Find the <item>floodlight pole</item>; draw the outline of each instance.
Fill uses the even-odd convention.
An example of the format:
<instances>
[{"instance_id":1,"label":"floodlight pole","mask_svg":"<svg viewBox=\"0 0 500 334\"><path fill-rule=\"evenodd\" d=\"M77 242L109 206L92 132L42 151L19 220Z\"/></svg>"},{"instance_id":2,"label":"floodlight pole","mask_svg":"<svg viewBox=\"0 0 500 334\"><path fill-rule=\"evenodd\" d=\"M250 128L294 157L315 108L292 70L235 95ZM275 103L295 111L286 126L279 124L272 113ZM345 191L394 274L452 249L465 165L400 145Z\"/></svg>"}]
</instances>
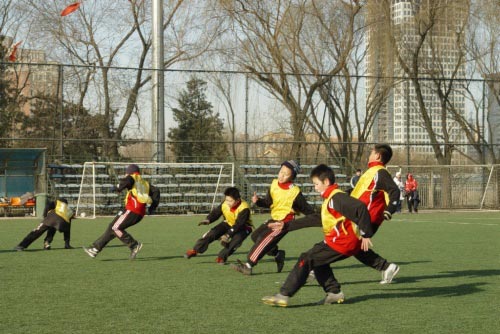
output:
<instances>
[{"instance_id":1,"label":"floodlight pole","mask_svg":"<svg viewBox=\"0 0 500 334\"><path fill-rule=\"evenodd\" d=\"M165 162L165 128L164 105L164 64L163 23L163 0L152 0L152 66L153 70L152 77L152 135L155 136L156 148L156 162Z\"/></svg>"}]
</instances>

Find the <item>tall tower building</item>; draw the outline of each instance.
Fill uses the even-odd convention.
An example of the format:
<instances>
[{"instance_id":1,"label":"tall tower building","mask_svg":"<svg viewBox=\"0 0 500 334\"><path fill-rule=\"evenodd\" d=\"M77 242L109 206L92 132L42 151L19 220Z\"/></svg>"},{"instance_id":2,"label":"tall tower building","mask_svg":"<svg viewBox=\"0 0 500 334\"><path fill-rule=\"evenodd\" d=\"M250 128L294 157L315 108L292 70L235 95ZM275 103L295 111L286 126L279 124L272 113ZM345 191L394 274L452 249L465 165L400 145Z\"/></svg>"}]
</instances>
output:
<instances>
[{"instance_id":1,"label":"tall tower building","mask_svg":"<svg viewBox=\"0 0 500 334\"><path fill-rule=\"evenodd\" d=\"M401 63L408 65L411 74L414 70L413 61L417 60L422 96L422 101L426 108L434 132L441 138L444 133L443 128L444 123L451 142L465 142L461 132L451 113L443 115L441 102L436 89L438 83L445 90L452 80L465 79L465 61L462 57L460 46L465 35L463 31L468 13L467 0L370 0L368 4L366 15L367 27L367 73L368 77L366 87L367 111L376 115L370 140L378 142L407 143L414 144L430 142L422 115L414 82L405 79L408 75ZM465 101L461 84L454 81L448 99L454 111L460 115L465 116ZM432 152L432 147L414 145L411 149L415 152Z\"/></svg>"}]
</instances>

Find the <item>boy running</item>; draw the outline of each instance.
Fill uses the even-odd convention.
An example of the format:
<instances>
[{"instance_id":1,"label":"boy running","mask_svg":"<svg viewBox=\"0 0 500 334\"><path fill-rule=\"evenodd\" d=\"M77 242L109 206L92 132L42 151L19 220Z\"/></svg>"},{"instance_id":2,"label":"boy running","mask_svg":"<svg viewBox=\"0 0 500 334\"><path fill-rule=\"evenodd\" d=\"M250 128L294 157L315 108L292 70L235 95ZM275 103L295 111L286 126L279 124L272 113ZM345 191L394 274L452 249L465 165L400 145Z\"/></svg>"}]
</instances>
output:
<instances>
[{"instance_id":1,"label":"boy running","mask_svg":"<svg viewBox=\"0 0 500 334\"><path fill-rule=\"evenodd\" d=\"M84 247L84 250L90 257L95 258L110 241L117 237L121 241L128 246L131 252L129 258L134 259L142 247L142 243L135 240L126 230L128 228L140 222L146 213L146 207L149 203L148 214L152 214L158 205L160 198L160 190L141 178L139 167L135 164L131 164L126 169L126 176L121 180L116 190L118 193L124 190L128 190L125 197L125 210L119 212L101 236L88 248Z\"/></svg>"},{"instance_id":2,"label":"boy running","mask_svg":"<svg viewBox=\"0 0 500 334\"><path fill-rule=\"evenodd\" d=\"M262 301L266 304L286 307L291 297L306 283L309 274L312 269L318 282L327 294L318 304L342 303L345 299L339 283L336 279L329 264L345 259L362 251L367 251L372 244L370 239L373 234L372 226L367 208L362 202L339 190L335 180L335 175L332 169L323 164L317 166L312 170L310 175L316 191L320 193L324 200L320 215L311 215L285 224L278 222L272 224L272 228L291 231L305 226L323 226L324 240L316 244L309 250L301 254L296 264L282 286L279 293L275 295L262 297Z\"/></svg>"},{"instance_id":3,"label":"boy running","mask_svg":"<svg viewBox=\"0 0 500 334\"><path fill-rule=\"evenodd\" d=\"M372 149L368 161L368 169L360 178L355 187L349 195L360 200L367 206L370 216L373 232L375 234L385 219L390 221L393 213L397 211L397 206L400 196L400 190L385 166L391 159L393 154L392 149L388 144L376 144ZM387 284L391 283L394 277L399 271L399 266L386 260L370 249L365 252L360 252L355 256L360 262L377 270L382 273L382 279L379 284Z\"/></svg>"},{"instance_id":4,"label":"boy running","mask_svg":"<svg viewBox=\"0 0 500 334\"><path fill-rule=\"evenodd\" d=\"M201 238L197 240L193 248L188 250L184 256L187 259L203 253L208 249L209 244L216 240L221 239L221 243L224 247L219 253L216 262L220 264L225 264L228 257L236 251L248 236L252 230L250 208L247 202L242 200L238 189L234 187L229 187L224 192L225 198L224 202L212 210L205 220L201 221L198 225L208 225L224 215L224 220L204 234Z\"/></svg>"},{"instance_id":5,"label":"boy running","mask_svg":"<svg viewBox=\"0 0 500 334\"><path fill-rule=\"evenodd\" d=\"M44 243L44 249L48 250L51 249L51 243L57 230L64 234L65 249L72 249L70 242L71 221L74 217L74 211L69 207L66 199L56 199L58 200L49 202L44 211L44 218L41 223L22 240L14 249L17 251L23 251L32 243L40 237L47 230L47 234Z\"/></svg>"},{"instance_id":6,"label":"boy running","mask_svg":"<svg viewBox=\"0 0 500 334\"><path fill-rule=\"evenodd\" d=\"M271 209L271 219L263 224L253 232L251 236L254 243L247 256L247 262L243 263L238 260L238 263L231 265L233 269L245 275L252 275L252 269L265 254L273 256L277 265L277 273L281 272L284 266L285 256L285 250L278 250L278 243L288 232L286 229L273 231L268 225L273 222L280 221L287 223L294 219L298 211L306 215L314 214L314 210L304 197L299 187L293 183L300 170L299 164L293 160L289 160L282 163L278 174L278 178L273 180L265 198L259 198L255 193L251 201L258 206Z\"/></svg>"}]
</instances>

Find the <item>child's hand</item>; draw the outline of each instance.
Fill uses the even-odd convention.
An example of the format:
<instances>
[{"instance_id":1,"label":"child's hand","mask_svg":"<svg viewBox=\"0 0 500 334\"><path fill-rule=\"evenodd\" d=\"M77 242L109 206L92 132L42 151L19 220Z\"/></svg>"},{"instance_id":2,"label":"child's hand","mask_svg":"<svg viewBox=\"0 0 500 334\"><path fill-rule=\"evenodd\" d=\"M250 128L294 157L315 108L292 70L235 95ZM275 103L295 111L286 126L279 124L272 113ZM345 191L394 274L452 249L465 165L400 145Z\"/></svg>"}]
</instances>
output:
<instances>
[{"instance_id":1,"label":"child's hand","mask_svg":"<svg viewBox=\"0 0 500 334\"><path fill-rule=\"evenodd\" d=\"M254 194L252 197L252 201L254 204L258 201L258 197L255 191Z\"/></svg>"},{"instance_id":2,"label":"child's hand","mask_svg":"<svg viewBox=\"0 0 500 334\"><path fill-rule=\"evenodd\" d=\"M278 221L270 223L267 226L271 229L275 231L278 230L282 230L284 226L284 222L282 221Z\"/></svg>"},{"instance_id":3,"label":"child's hand","mask_svg":"<svg viewBox=\"0 0 500 334\"><path fill-rule=\"evenodd\" d=\"M366 252L367 250L368 252L369 248L373 246L373 245L370 238L361 238L362 242L361 243L361 249Z\"/></svg>"}]
</instances>

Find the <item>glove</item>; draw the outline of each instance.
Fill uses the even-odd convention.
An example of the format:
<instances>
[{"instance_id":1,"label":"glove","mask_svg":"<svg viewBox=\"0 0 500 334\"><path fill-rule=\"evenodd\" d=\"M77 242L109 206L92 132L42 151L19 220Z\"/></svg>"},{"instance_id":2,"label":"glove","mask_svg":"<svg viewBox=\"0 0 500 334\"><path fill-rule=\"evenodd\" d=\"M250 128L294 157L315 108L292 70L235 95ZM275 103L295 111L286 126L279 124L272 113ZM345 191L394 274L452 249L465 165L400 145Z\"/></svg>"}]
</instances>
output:
<instances>
[{"instance_id":1,"label":"glove","mask_svg":"<svg viewBox=\"0 0 500 334\"><path fill-rule=\"evenodd\" d=\"M205 225L209 225L210 223L211 222L207 219L204 220L198 223L198 226Z\"/></svg>"},{"instance_id":2,"label":"glove","mask_svg":"<svg viewBox=\"0 0 500 334\"><path fill-rule=\"evenodd\" d=\"M230 242L231 238L228 234L225 234L220 237L221 244L222 246L227 248Z\"/></svg>"},{"instance_id":3,"label":"glove","mask_svg":"<svg viewBox=\"0 0 500 334\"><path fill-rule=\"evenodd\" d=\"M114 185L110 187L110 192L117 192L118 190L117 186L115 185Z\"/></svg>"},{"instance_id":4,"label":"glove","mask_svg":"<svg viewBox=\"0 0 500 334\"><path fill-rule=\"evenodd\" d=\"M392 218L392 214L390 212L386 211L384 211L384 219L387 220L391 220Z\"/></svg>"}]
</instances>

